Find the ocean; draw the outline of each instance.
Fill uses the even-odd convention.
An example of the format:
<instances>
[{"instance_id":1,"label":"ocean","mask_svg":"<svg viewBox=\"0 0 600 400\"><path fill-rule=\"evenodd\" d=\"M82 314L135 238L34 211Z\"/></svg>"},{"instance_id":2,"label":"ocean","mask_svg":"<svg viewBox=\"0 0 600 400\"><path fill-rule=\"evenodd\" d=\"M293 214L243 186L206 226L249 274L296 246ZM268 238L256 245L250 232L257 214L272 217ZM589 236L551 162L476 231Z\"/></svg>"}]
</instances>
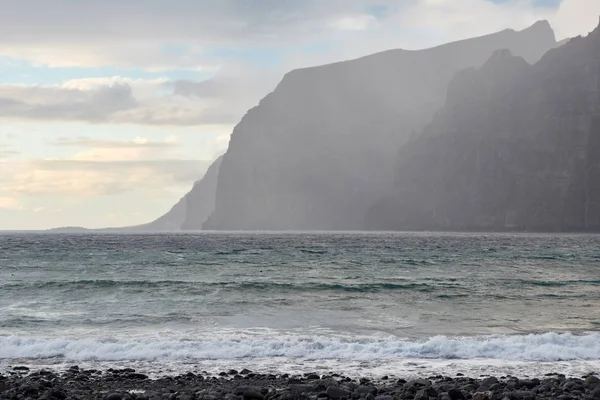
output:
<instances>
[{"instance_id":1,"label":"ocean","mask_svg":"<svg viewBox=\"0 0 600 400\"><path fill-rule=\"evenodd\" d=\"M75 364L89 368L132 367L152 375L197 371L219 372L231 368L248 368L257 372L338 372L360 376L424 376L442 374L539 376L551 372L578 375L600 370L600 235L393 233L233 233L111 234L52 234L0 233L0 370L17 365L59 369Z\"/></svg>"}]
</instances>

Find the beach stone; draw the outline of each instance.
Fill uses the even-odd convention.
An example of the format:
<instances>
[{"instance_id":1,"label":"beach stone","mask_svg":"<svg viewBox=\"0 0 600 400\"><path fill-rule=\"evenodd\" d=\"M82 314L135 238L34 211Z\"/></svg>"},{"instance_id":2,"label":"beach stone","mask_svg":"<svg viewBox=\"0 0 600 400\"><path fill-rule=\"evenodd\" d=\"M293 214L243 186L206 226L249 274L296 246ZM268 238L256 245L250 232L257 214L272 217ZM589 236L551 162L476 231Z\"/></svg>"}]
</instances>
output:
<instances>
[{"instance_id":1,"label":"beach stone","mask_svg":"<svg viewBox=\"0 0 600 400\"><path fill-rule=\"evenodd\" d=\"M506 382L506 388L509 390L513 390L517 389L518 385L518 381L513 379L512 379Z\"/></svg>"},{"instance_id":2,"label":"beach stone","mask_svg":"<svg viewBox=\"0 0 600 400\"><path fill-rule=\"evenodd\" d=\"M264 400L264 396L260 392L252 390L248 390L250 391L245 391L243 394L243 399L246 400Z\"/></svg>"},{"instance_id":3,"label":"beach stone","mask_svg":"<svg viewBox=\"0 0 600 400\"><path fill-rule=\"evenodd\" d=\"M389 395L379 395L375 397L375 400L394 400L393 396Z\"/></svg>"},{"instance_id":4,"label":"beach stone","mask_svg":"<svg viewBox=\"0 0 600 400\"><path fill-rule=\"evenodd\" d=\"M243 395L244 392L251 391L258 391L258 389L256 387L252 386L238 386L233 389L233 393L237 395Z\"/></svg>"},{"instance_id":5,"label":"beach stone","mask_svg":"<svg viewBox=\"0 0 600 400\"><path fill-rule=\"evenodd\" d=\"M50 398L58 400L64 400L67 396L65 392L61 390L53 389L48 392L47 395ZM107 397L107 400L118 400L116 399L108 399Z\"/></svg>"},{"instance_id":6,"label":"beach stone","mask_svg":"<svg viewBox=\"0 0 600 400\"><path fill-rule=\"evenodd\" d=\"M300 394L309 393L315 392L317 390L313 385L307 384L296 384L289 387L292 392Z\"/></svg>"},{"instance_id":7,"label":"beach stone","mask_svg":"<svg viewBox=\"0 0 600 400\"><path fill-rule=\"evenodd\" d=\"M537 387L536 390L537 393L547 393L552 391L552 387L550 384L544 383Z\"/></svg>"},{"instance_id":8,"label":"beach stone","mask_svg":"<svg viewBox=\"0 0 600 400\"><path fill-rule=\"evenodd\" d=\"M473 395L473 400L493 400L494 396L494 392L490 391L485 391L487 392L475 392Z\"/></svg>"},{"instance_id":9,"label":"beach stone","mask_svg":"<svg viewBox=\"0 0 600 400\"><path fill-rule=\"evenodd\" d=\"M511 398L517 399L519 400L523 399L524 400L533 399L535 396L529 391L525 391L519 390L511 393Z\"/></svg>"},{"instance_id":10,"label":"beach stone","mask_svg":"<svg viewBox=\"0 0 600 400\"><path fill-rule=\"evenodd\" d=\"M422 378L418 379L417 379L409 381L404 385L408 387L414 386L416 387L431 386L432 384L430 380Z\"/></svg>"},{"instance_id":11,"label":"beach stone","mask_svg":"<svg viewBox=\"0 0 600 400\"><path fill-rule=\"evenodd\" d=\"M494 376L491 376L481 381L481 386L491 386L494 384L500 382L497 380L499 379Z\"/></svg>"},{"instance_id":12,"label":"beach stone","mask_svg":"<svg viewBox=\"0 0 600 400\"><path fill-rule=\"evenodd\" d=\"M598 387L590 392L590 397L593 399L600 399L600 387Z\"/></svg>"},{"instance_id":13,"label":"beach stone","mask_svg":"<svg viewBox=\"0 0 600 400\"><path fill-rule=\"evenodd\" d=\"M428 395L426 390L424 389L422 389L418 391L414 397L414 400L429 400L429 395Z\"/></svg>"},{"instance_id":14,"label":"beach stone","mask_svg":"<svg viewBox=\"0 0 600 400\"><path fill-rule=\"evenodd\" d=\"M453 388L448 391L448 395L450 399L451 400L463 400L466 398L465 397L461 390L457 388Z\"/></svg>"},{"instance_id":15,"label":"beach stone","mask_svg":"<svg viewBox=\"0 0 600 400\"><path fill-rule=\"evenodd\" d=\"M539 385L540 383L541 382L537 379L533 380L519 380L518 383L518 387L521 388L525 388L532 389Z\"/></svg>"},{"instance_id":16,"label":"beach stone","mask_svg":"<svg viewBox=\"0 0 600 400\"><path fill-rule=\"evenodd\" d=\"M17 371L28 371L31 369L25 366L16 366L12 368L14 369L12 370Z\"/></svg>"},{"instance_id":17,"label":"beach stone","mask_svg":"<svg viewBox=\"0 0 600 400\"><path fill-rule=\"evenodd\" d=\"M486 391L484 392L478 392L474 393L473 398L473 400L492 400L493 398L493 393L490 391Z\"/></svg>"},{"instance_id":18,"label":"beach stone","mask_svg":"<svg viewBox=\"0 0 600 400\"><path fill-rule=\"evenodd\" d=\"M346 397L348 397L349 393L348 391L339 387L335 386L329 386L326 392L330 399L340 399Z\"/></svg>"},{"instance_id":19,"label":"beach stone","mask_svg":"<svg viewBox=\"0 0 600 400\"><path fill-rule=\"evenodd\" d=\"M567 381L562 385L562 389L565 391L573 391L583 389L583 386L574 381Z\"/></svg>"},{"instance_id":20,"label":"beach stone","mask_svg":"<svg viewBox=\"0 0 600 400\"><path fill-rule=\"evenodd\" d=\"M23 384L18 388L18 392L27 397L37 397L38 391L35 387L32 386L27 384Z\"/></svg>"},{"instance_id":21,"label":"beach stone","mask_svg":"<svg viewBox=\"0 0 600 400\"><path fill-rule=\"evenodd\" d=\"M332 378L324 378L326 379L321 379L320 382L317 383L317 387L320 391L321 389L324 391L330 386L338 386L340 385L338 381Z\"/></svg>"},{"instance_id":22,"label":"beach stone","mask_svg":"<svg viewBox=\"0 0 600 400\"><path fill-rule=\"evenodd\" d=\"M584 381L584 386L588 388L592 388L593 389L599 386L600 386L600 378L596 377L598 376L588 376Z\"/></svg>"},{"instance_id":23,"label":"beach stone","mask_svg":"<svg viewBox=\"0 0 600 400\"><path fill-rule=\"evenodd\" d=\"M144 374L140 373L130 373L125 376L129 379L133 379L144 380L148 379L148 376Z\"/></svg>"},{"instance_id":24,"label":"beach stone","mask_svg":"<svg viewBox=\"0 0 600 400\"><path fill-rule=\"evenodd\" d=\"M489 377L485 379L480 383L480 387L488 387L488 388L495 384L499 383L498 379L495 377Z\"/></svg>"},{"instance_id":25,"label":"beach stone","mask_svg":"<svg viewBox=\"0 0 600 400\"><path fill-rule=\"evenodd\" d=\"M378 390L375 386L371 385L364 385L357 388L356 387L355 393L362 395L370 394L377 395L378 391Z\"/></svg>"}]
</instances>

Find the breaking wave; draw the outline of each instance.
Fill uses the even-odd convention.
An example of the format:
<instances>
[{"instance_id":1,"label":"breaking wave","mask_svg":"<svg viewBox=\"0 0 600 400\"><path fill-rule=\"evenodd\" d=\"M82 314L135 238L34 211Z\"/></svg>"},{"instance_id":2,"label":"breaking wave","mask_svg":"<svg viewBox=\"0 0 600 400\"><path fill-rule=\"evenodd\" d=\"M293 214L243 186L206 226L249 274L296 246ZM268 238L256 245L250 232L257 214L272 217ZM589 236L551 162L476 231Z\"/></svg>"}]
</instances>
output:
<instances>
[{"instance_id":1,"label":"breaking wave","mask_svg":"<svg viewBox=\"0 0 600 400\"><path fill-rule=\"evenodd\" d=\"M297 335L248 336L231 334L211 339L169 339L157 337L149 337L133 339L110 339L88 338L83 339L57 338L32 338L17 336L0 336L0 359L33 358L61 358L69 360L126 361L166 359L171 360L214 360L268 358L278 357L312 359L335 359L364 361L379 360L398 360L411 358L456 360L487 359L518 361L545 361L600 360L600 333L591 333L579 335L570 333L546 333L524 335L493 335L469 337L455 337L437 336L419 340L355 338Z\"/></svg>"}]
</instances>

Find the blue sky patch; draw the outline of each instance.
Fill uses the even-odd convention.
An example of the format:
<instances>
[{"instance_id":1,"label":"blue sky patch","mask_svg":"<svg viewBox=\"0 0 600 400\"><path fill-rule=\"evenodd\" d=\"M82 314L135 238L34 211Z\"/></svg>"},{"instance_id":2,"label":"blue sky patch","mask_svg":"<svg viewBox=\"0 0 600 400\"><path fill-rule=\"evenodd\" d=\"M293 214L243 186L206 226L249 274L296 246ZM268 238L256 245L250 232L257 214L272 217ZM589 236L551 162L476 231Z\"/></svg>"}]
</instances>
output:
<instances>
[{"instance_id":1,"label":"blue sky patch","mask_svg":"<svg viewBox=\"0 0 600 400\"><path fill-rule=\"evenodd\" d=\"M154 79L165 78L173 80L183 79L192 80L202 80L207 79L213 76L215 72L180 69L161 71L147 71L140 69L127 69L112 67L82 68L83 67L57 67L39 66L31 64L27 62L6 57L0 56L0 83L11 84L59 84L72 79L97 78L101 78L118 76L136 79L150 80Z\"/></svg>"}]
</instances>

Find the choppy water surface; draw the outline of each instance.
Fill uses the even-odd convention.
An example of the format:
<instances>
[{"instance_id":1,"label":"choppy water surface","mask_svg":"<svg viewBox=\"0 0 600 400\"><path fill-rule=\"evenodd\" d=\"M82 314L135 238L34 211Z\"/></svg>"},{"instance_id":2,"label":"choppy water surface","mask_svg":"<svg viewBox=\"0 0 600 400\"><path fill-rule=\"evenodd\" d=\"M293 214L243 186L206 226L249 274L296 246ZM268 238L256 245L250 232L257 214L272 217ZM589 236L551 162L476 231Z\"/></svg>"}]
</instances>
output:
<instances>
[{"instance_id":1,"label":"choppy water surface","mask_svg":"<svg viewBox=\"0 0 600 400\"><path fill-rule=\"evenodd\" d=\"M0 234L0 366L15 363L61 364L73 361L106 365L136 363L147 369L164 368L169 363L183 369L249 365L256 369L337 369L384 372L489 371L494 369L537 373L559 367L577 373L600 365L600 236L581 235L367 234L201 234L117 235L93 234Z\"/></svg>"}]
</instances>

